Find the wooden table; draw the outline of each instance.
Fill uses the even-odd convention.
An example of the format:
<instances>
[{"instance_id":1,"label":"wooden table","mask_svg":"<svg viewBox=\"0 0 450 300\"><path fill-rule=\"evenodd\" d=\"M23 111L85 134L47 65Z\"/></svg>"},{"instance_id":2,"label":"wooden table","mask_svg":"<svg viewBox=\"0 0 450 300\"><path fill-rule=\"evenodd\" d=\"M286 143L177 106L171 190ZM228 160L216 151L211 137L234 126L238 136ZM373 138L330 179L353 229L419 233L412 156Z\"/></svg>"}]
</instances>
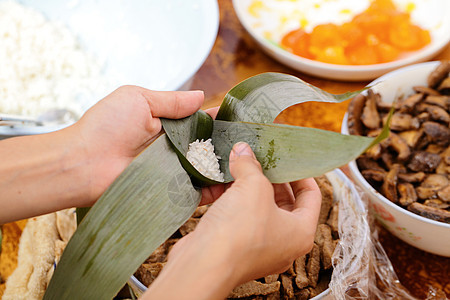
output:
<instances>
[{"instance_id":1,"label":"wooden table","mask_svg":"<svg viewBox=\"0 0 450 300\"><path fill-rule=\"evenodd\" d=\"M251 76L267 71L288 73L296 76L331 93L341 93L364 87L369 82L341 82L322 79L306 75L288 68L267 56L260 50L240 24L229 0L219 0L220 10L220 27L218 37L211 53L202 67L194 78L191 88L205 91L206 101L204 108L214 107L220 104L227 91L237 83ZM414 248L404 243L381 228L380 239L387 253L402 284L414 295L419 298L424 299L430 286L443 289L450 298L450 259L429 254ZM326 129L339 132L341 122L349 103L345 102L340 104L306 103L292 107L283 112L277 119L281 122L296 125ZM26 221L21 221L4 225L4 248L0 258L0 275L6 278L16 266L16 261L19 237ZM439 55L435 59L450 59L450 45ZM4 284L0 283L0 297L3 293Z\"/></svg>"}]
</instances>

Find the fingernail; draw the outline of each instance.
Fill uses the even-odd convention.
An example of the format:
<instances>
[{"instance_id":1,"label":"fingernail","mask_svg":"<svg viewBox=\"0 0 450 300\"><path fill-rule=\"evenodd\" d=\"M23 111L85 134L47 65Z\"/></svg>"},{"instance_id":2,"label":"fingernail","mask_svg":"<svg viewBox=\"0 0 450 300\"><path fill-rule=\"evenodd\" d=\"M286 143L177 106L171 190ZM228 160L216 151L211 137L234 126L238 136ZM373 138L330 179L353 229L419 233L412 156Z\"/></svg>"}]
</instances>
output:
<instances>
[{"instance_id":1,"label":"fingernail","mask_svg":"<svg viewBox=\"0 0 450 300\"><path fill-rule=\"evenodd\" d=\"M255 158L255 156L252 150L248 144L244 142L239 142L234 145L230 154L230 160L236 159L237 158L241 156L250 156L254 158Z\"/></svg>"},{"instance_id":2,"label":"fingernail","mask_svg":"<svg viewBox=\"0 0 450 300\"><path fill-rule=\"evenodd\" d=\"M192 90L188 92L192 94L204 96L204 91L200 90Z\"/></svg>"}]
</instances>

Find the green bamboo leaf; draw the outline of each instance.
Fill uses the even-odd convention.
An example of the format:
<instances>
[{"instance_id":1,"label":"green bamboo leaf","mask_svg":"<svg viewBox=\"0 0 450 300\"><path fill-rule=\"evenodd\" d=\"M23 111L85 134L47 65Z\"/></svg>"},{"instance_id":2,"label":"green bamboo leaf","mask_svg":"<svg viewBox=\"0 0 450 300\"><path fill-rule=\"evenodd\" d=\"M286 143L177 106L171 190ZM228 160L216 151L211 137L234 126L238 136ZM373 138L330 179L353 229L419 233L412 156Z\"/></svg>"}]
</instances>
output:
<instances>
[{"instance_id":1,"label":"green bamboo leaf","mask_svg":"<svg viewBox=\"0 0 450 300\"><path fill-rule=\"evenodd\" d=\"M43 299L112 299L144 260L191 216L200 201L201 192L193 188L188 175L180 165L178 158L166 136L162 135L137 157L114 182L91 209L83 220L68 244L57 267Z\"/></svg>"},{"instance_id":2,"label":"green bamboo leaf","mask_svg":"<svg viewBox=\"0 0 450 300\"><path fill-rule=\"evenodd\" d=\"M374 139L370 139L362 137L349 137L334 133L315 129L278 125L265 126L257 123L272 123L278 114L286 108L295 104L309 101L330 102L338 103L353 97L363 90L336 95L331 94L309 84L291 75L276 73L264 73L250 78L238 84L227 93L214 123L197 121L201 114L197 114L181 120L163 120L163 126L175 148L182 164L197 186L206 186L218 183L200 174L186 159L189 144L199 138L196 125L213 129L212 139L216 150L216 154L222 158L220 162L221 169L225 176L225 182L234 181L229 172L228 158L232 147L236 142L244 141L250 144L263 167L265 175L273 182L286 182L322 174L347 163L362 153ZM249 121L245 123L236 123L236 121ZM324 161L323 157L333 157ZM384 136L376 140L378 143ZM233 122L220 122L222 120Z\"/></svg>"},{"instance_id":3,"label":"green bamboo leaf","mask_svg":"<svg viewBox=\"0 0 450 300\"><path fill-rule=\"evenodd\" d=\"M251 122L258 123L272 123L280 112L291 106L296 104L310 101L338 103L349 99L355 96L367 88L338 95L331 94L316 87L296 77L290 75L279 73L263 73L247 79L243 81L231 89L226 95L216 118L218 120Z\"/></svg>"},{"instance_id":4,"label":"green bamboo leaf","mask_svg":"<svg viewBox=\"0 0 450 300\"><path fill-rule=\"evenodd\" d=\"M234 180L229 172L229 154L234 144L240 141L246 141L253 150L257 159L261 164L264 174L273 183L280 183L289 182L305 178L318 176L346 164L357 157L367 149L374 139L365 137L345 135L334 132L317 129L277 124L262 124L243 122L231 122L216 120L212 137L215 147L215 153L221 157L220 164L226 183Z\"/></svg>"}]
</instances>

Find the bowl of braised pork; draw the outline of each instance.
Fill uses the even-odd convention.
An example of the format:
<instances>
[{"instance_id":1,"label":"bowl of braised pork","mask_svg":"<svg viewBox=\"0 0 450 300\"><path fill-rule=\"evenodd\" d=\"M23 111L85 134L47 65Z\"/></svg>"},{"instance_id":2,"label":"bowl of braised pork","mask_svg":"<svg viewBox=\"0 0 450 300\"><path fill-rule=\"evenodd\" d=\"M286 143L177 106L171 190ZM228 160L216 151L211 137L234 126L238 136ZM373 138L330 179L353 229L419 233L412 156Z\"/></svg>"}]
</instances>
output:
<instances>
[{"instance_id":1,"label":"bowl of braised pork","mask_svg":"<svg viewBox=\"0 0 450 300\"><path fill-rule=\"evenodd\" d=\"M386 122L389 112L393 106L389 137L367 151L356 160L349 163L349 169L354 180L370 198L370 210L379 222L394 235L406 242L422 250L435 254L450 257L450 187L449 183L450 163L450 119L449 115L450 97L450 61L435 61L408 66L386 74L369 84L370 88L353 99L350 104L342 125L342 133L366 136L376 136Z\"/></svg>"}]
</instances>

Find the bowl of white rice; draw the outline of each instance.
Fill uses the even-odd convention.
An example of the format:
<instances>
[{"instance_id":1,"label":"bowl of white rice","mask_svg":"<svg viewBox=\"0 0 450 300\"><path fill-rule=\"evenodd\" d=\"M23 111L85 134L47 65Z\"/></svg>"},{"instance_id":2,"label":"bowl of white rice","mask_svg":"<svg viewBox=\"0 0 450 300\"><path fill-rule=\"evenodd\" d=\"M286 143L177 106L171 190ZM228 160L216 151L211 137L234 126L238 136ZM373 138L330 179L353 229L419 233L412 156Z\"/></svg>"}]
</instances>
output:
<instances>
[{"instance_id":1,"label":"bowl of white rice","mask_svg":"<svg viewBox=\"0 0 450 300\"><path fill-rule=\"evenodd\" d=\"M75 115L77 120L91 106L121 85L132 84L155 90L171 90L188 89L190 80L203 63L212 48L217 34L219 18L217 1L211 0L184 1L180 0L133 2L114 0L85 1L81 0L58 1L54 0L37 1L27 0L0 0L0 114L16 115L34 118L54 109L66 109ZM49 132L68 126L69 123L38 126L23 124L0 126L0 138Z\"/></svg>"}]
</instances>

